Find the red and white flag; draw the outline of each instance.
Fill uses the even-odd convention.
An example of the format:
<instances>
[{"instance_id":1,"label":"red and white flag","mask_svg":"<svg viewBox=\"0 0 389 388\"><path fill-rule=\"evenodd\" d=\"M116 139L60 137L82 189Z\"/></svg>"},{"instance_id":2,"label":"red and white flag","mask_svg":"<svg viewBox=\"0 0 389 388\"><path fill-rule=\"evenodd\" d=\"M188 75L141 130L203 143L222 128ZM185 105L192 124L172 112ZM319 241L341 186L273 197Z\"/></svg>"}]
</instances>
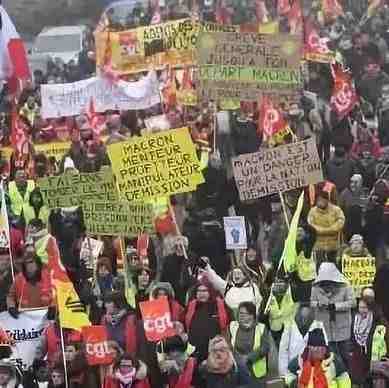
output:
<instances>
[{"instance_id":1,"label":"red and white flag","mask_svg":"<svg viewBox=\"0 0 389 388\"><path fill-rule=\"evenodd\" d=\"M278 0L277 7L277 12L279 16L286 15L291 10L291 6L289 0Z\"/></svg>"},{"instance_id":2,"label":"red and white flag","mask_svg":"<svg viewBox=\"0 0 389 388\"><path fill-rule=\"evenodd\" d=\"M336 111L340 119L348 115L359 101L359 99L353 83L351 74L345 71L341 66L337 64L332 66L332 73L334 80L334 85L331 100L331 104L332 108Z\"/></svg>"},{"instance_id":3,"label":"red and white flag","mask_svg":"<svg viewBox=\"0 0 389 388\"><path fill-rule=\"evenodd\" d=\"M3 6L0 4L0 15L1 19L0 26L0 80L9 82L11 87L11 91L16 92L19 82L25 80L29 79L31 75L28 63L26 52L23 41L20 37L12 21Z\"/></svg>"},{"instance_id":4,"label":"red and white flag","mask_svg":"<svg viewBox=\"0 0 389 388\"><path fill-rule=\"evenodd\" d=\"M28 133L29 129L27 125L24 120L20 117L15 110L12 113L12 119L11 128L12 126L11 135L11 143L14 150L18 151L19 154L24 155L28 150L24 146L28 141Z\"/></svg>"},{"instance_id":5,"label":"red and white flag","mask_svg":"<svg viewBox=\"0 0 389 388\"><path fill-rule=\"evenodd\" d=\"M284 131L288 129L288 125L282 114L274 105L271 100L267 97L263 97L260 107L259 118L259 126L258 130L263 133L263 141L271 141L275 135Z\"/></svg>"},{"instance_id":6,"label":"red and white flag","mask_svg":"<svg viewBox=\"0 0 389 388\"><path fill-rule=\"evenodd\" d=\"M287 15L288 15L288 17L290 28L290 33L293 34L302 34L303 32L303 17L302 10L300 2L300 0L294 0Z\"/></svg>"},{"instance_id":7,"label":"red and white flag","mask_svg":"<svg viewBox=\"0 0 389 388\"><path fill-rule=\"evenodd\" d=\"M312 22L308 21L305 24L304 48L305 52L305 58L310 61L316 62L327 63L332 63L334 60L334 53L330 50L328 46L329 38L325 37L321 37L316 27Z\"/></svg>"}]
</instances>

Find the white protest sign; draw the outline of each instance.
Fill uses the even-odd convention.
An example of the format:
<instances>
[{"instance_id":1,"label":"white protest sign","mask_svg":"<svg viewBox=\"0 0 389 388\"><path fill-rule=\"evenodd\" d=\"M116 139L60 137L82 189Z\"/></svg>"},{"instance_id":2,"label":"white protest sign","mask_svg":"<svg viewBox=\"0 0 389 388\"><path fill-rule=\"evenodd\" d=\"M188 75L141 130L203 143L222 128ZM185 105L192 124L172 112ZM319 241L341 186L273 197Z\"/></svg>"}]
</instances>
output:
<instances>
[{"instance_id":1,"label":"white protest sign","mask_svg":"<svg viewBox=\"0 0 389 388\"><path fill-rule=\"evenodd\" d=\"M94 264L103 248L104 243L101 241L91 238L88 237L83 240L81 247L80 254L80 260L83 261L88 269L93 270L94 268Z\"/></svg>"},{"instance_id":2,"label":"white protest sign","mask_svg":"<svg viewBox=\"0 0 389 388\"><path fill-rule=\"evenodd\" d=\"M312 137L311 139L263 150L254 153L241 155L232 159L234 177L239 193L241 201L249 201L277 193L284 192L306 186L310 184L315 184L323 181L323 176L321 164L315 141Z\"/></svg>"},{"instance_id":3,"label":"white protest sign","mask_svg":"<svg viewBox=\"0 0 389 388\"><path fill-rule=\"evenodd\" d=\"M135 110L146 109L160 103L159 82L156 74L153 70L145 77L135 82L126 82L121 80L115 83L105 78L95 77L73 83L61 84L51 84L41 85L41 97L42 103L41 114L43 118L67 117L81 114L87 111L92 100L93 101L96 112L104 112L108 110Z\"/></svg>"},{"instance_id":4,"label":"white protest sign","mask_svg":"<svg viewBox=\"0 0 389 388\"><path fill-rule=\"evenodd\" d=\"M0 313L0 327L5 330L9 337L15 342L15 346L12 348L13 352L11 358L24 369L30 367L34 359L37 346L40 344L42 333L49 323L46 319L47 309L40 309L38 310L25 311L20 313L18 319L13 318L8 312L4 312Z\"/></svg>"},{"instance_id":5,"label":"white protest sign","mask_svg":"<svg viewBox=\"0 0 389 388\"><path fill-rule=\"evenodd\" d=\"M228 250L243 249L247 249L247 238L245 224L245 218L242 216L236 216L232 217L224 217L224 226L226 243L226 247Z\"/></svg>"}]
</instances>

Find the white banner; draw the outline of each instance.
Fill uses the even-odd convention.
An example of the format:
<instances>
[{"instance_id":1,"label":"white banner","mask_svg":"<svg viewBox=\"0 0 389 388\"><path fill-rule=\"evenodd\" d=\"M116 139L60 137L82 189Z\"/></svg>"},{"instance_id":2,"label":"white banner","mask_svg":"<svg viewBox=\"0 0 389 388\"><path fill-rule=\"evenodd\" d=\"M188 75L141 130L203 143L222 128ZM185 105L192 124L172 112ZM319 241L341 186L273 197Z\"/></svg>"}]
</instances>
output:
<instances>
[{"instance_id":1,"label":"white banner","mask_svg":"<svg viewBox=\"0 0 389 388\"><path fill-rule=\"evenodd\" d=\"M231 217L223 217L224 222L224 226L226 243L226 249L228 250L247 249L247 239L245 223L245 218L242 216L235 216Z\"/></svg>"},{"instance_id":2,"label":"white banner","mask_svg":"<svg viewBox=\"0 0 389 388\"><path fill-rule=\"evenodd\" d=\"M16 345L12 348L13 352L11 358L24 369L27 369L33 362L37 346L40 342L43 331L48 324L46 319L47 309L41 309L22 312L19 315L18 319L13 318L8 312L4 312L0 313L0 327L7 332L8 336L14 340Z\"/></svg>"},{"instance_id":3,"label":"white banner","mask_svg":"<svg viewBox=\"0 0 389 388\"><path fill-rule=\"evenodd\" d=\"M104 112L108 110L131 110L146 109L152 107L160 102L159 84L155 71L151 71L148 75L135 82L126 82L121 80L115 83L105 78L95 77L73 83L41 85L41 97L42 103L41 114L43 118L49 118L64 117L78 115L87 111L92 100L93 101L96 112Z\"/></svg>"}]
</instances>

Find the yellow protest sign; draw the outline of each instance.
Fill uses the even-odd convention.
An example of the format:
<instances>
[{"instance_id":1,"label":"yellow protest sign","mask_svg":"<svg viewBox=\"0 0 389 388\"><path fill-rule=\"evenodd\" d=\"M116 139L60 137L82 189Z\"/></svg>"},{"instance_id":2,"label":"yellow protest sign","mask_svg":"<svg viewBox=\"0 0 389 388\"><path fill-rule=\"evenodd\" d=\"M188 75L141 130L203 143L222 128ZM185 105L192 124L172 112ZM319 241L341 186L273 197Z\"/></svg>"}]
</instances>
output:
<instances>
[{"instance_id":1,"label":"yellow protest sign","mask_svg":"<svg viewBox=\"0 0 389 388\"><path fill-rule=\"evenodd\" d=\"M11 147L2 147L1 150L1 155L2 159L7 160L9 163L13 152L13 148Z\"/></svg>"},{"instance_id":2,"label":"yellow protest sign","mask_svg":"<svg viewBox=\"0 0 389 388\"><path fill-rule=\"evenodd\" d=\"M90 326L90 322L88 316L86 312L86 308L81 302L71 282L66 282L56 281L55 284L56 289L60 323L63 328L67 328L76 330L80 330L86 326Z\"/></svg>"},{"instance_id":3,"label":"yellow protest sign","mask_svg":"<svg viewBox=\"0 0 389 388\"><path fill-rule=\"evenodd\" d=\"M198 185L204 182L199 161L188 128L181 128L139 137L133 137L130 141L113 144L108 146L108 153L112 163L112 168L117 180L119 191L122 198L130 202L140 202L153 198L187 192L194 191Z\"/></svg>"},{"instance_id":4,"label":"yellow protest sign","mask_svg":"<svg viewBox=\"0 0 389 388\"><path fill-rule=\"evenodd\" d=\"M121 74L127 74L156 69L161 69L168 64L171 67L181 67L195 64L195 50L198 35L201 31L208 32L239 32L240 27L232 25L222 25L206 22L200 23L190 19L180 19L159 24L141 27L129 30L116 32L108 31L98 31L95 33L96 49L96 60L98 68L102 68L108 60L112 64L112 68Z\"/></svg>"},{"instance_id":5,"label":"yellow protest sign","mask_svg":"<svg viewBox=\"0 0 389 388\"><path fill-rule=\"evenodd\" d=\"M107 202L85 202L82 206L86 231L92 234L103 235L136 237L143 233L151 234L155 234L153 221L154 215L153 206L150 204L131 204L127 202Z\"/></svg>"},{"instance_id":6,"label":"yellow protest sign","mask_svg":"<svg viewBox=\"0 0 389 388\"><path fill-rule=\"evenodd\" d=\"M44 153L47 158L54 157L55 157L57 161L60 161L69 150L71 146L71 142L54 142L52 143L38 144L34 145L34 150L35 148L36 153Z\"/></svg>"},{"instance_id":7,"label":"yellow protest sign","mask_svg":"<svg viewBox=\"0 0 389 388\"><path fill-rule=\"evenodd\" d=\"M342 260L342 271L344 275L349 281L354 290L355 296L359 297L363 288L372 286L376 271L375 258L370 256L364 257L351 257L347 255L343 255Z\"/></svg>"}]
</instances>

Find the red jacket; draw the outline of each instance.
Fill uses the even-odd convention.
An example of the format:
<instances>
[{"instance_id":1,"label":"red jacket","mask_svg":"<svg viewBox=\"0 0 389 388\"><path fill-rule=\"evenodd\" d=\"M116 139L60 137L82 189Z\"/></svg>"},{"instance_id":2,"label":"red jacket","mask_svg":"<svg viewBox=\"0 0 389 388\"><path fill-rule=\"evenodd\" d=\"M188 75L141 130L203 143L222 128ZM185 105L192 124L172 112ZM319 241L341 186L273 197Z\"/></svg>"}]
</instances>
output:
<instances>
[{"instance_id":1,"label":"red jacket","mask_svg":"<svg viewBox=\"0 0 389 388\"><path fill-rule=\"evenodd\" d=\"M223 299L217 296L216 300L217 310L219 322L220 329L221 331L225 331L227 329L229 322L228 314L227 313ZM185 318L185 323L187 332L189 332L190 327L195 313L196 311L197 300L195 299L190 302L189 301L188 307Z\"/></svg>"},{"instance_id":2,"label":"red jacket","mask_svg":"<svg viewBox=\"0 0 389 388\"><path fill-rule=\"evenodd\" d=\"M113 376L108 376L105 380L103 388L120 388L119 383ZM136 383L132 386L135 388L151 388L148 378L145 378L145 379L134 382Z\"/></svg>"},{"instance_id":3,"label":"red jacket","mask_svg":"<svg viewBox=\"0 0 389 388\"><path fill-rule=\"evenodd\" d=\"M196 359L191 357L187 360L187 361L183 372L178 377L169 377L169 388L191 388L193 387L192 382L193 378L193 374L196 367Z\"/></svg>"}]
</instances>

